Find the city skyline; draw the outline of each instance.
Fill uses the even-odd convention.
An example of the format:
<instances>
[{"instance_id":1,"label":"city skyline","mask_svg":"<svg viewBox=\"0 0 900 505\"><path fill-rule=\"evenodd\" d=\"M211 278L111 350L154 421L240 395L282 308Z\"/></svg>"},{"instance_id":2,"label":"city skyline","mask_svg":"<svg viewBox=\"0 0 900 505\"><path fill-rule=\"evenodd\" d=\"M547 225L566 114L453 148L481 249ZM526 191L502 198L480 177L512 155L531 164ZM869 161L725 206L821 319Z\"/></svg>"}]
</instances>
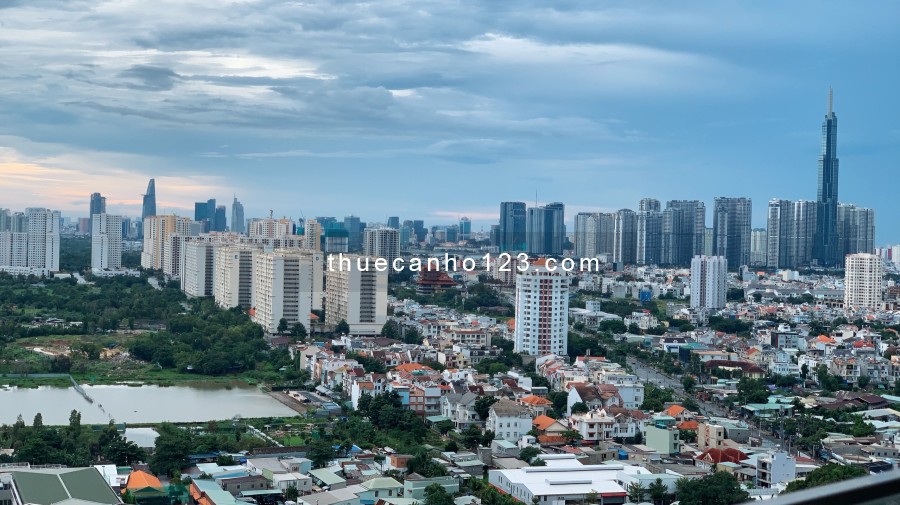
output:
<instances>
[{"instance_id":1,"label":"city skyline","mask_svg":"<svg viewBox=\"0 0 900 505\"><path fill-rule=\"evenodd\" d=\"M887 185L871 183L891 176L900 154L892 111L900 104L887 83L896 82L897 68L883 64L900 41L893 25L899 6L874 4L865 9L838 3L796 3L773 6L739 3L709 8L683 4L644 8L626 3L599 8L587 3L563 7L417 4L417 9L365 4L334 12L326 2L287 7L269 2L231 4L217 11L184 3L166 14L195 21L174 29L149 6L126 12L87 2L84 24L54 5L5 5L1 53L15 69L0 85L8 92L0 100L0 175L5 183L0 195L3 207L24 208L27 201L79 216L93 191L107 196L110 213L140 216L141 195L149 177L157 179L159 211L189 215L195 200L213 198L227 203L237 191L249 216L342 215L352 213L373 221L407 216L438 223L469 216L476 232L499 220L496 202L515 201L564 202L568 227L576 213L636 208L641 198L702 200L710 212L714 197L748 197L754 201L752 227L764 227L769 199L814 200L825 92L832 84L841 121L841 198L889 217L900 210ZM878 227L877 245L899 240L900 224L883 220ZM276 34L237 22L251 14L284 28ZM137 30L116 30L124 17L142 20ZM22 35L39 27L45 35L40 41ZM420 191L427 181L444 191ZM446 27L447 17L467 20ZM864 41L850 34L865 31Z\"/></svg>"}]
</instances>

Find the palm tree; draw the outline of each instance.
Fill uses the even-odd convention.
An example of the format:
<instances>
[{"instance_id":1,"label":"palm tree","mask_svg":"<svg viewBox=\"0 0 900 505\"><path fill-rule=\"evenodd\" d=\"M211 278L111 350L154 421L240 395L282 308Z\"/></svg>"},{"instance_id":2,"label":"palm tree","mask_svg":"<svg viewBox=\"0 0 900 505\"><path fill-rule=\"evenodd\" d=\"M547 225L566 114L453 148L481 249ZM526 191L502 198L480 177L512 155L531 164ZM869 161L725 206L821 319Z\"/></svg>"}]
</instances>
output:
<instances>
[{"instance_id":1,"label":"palm tree","mask_svg":"<svg viewBox=\"0 0 900 505\"><path fill-rule=\"evenodd\" d=\"M648 492L654 504L655 505L659 505L663 503L665 499L668 494L668 488L661 478L658 478L648 486Z\"/></svg>"},{"instance_id":2,"label":"palm tree","mask_svg":"<svg viewBox=\"0 0 900 505\"><path fill-rule=\"evenodd\" d=\"M630 502L638 503L642 501L645 494L646 494L647 490L642 483L636 481L628 485L627 490L628 498Z\"/></svg>"}]
</instances>

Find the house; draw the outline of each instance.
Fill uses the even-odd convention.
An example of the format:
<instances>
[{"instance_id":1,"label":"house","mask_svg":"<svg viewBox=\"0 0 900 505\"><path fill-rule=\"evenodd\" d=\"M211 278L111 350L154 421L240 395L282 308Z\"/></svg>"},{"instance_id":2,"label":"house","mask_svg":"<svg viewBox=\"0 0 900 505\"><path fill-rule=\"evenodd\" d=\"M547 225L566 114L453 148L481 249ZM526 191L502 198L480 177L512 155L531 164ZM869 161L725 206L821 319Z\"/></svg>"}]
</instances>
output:
<instances>
[{"instance_id":1,"label":"house","mask_svg":"<svg viewBox=\"0 0 900 505\"><path fill-rule=\"evenodd\" d=\"M127 493L133 498L135 505L169 505L170 501L168 494L158 478L147 472L139 470L130 473L126 482L125 488Z\"/></svg>"},{"instance_id":2,"label":"house","mask_svg":"<svg viewBox=\"0 0 900 505\"><path fill-rule=\"evenodd\" d=\"M552 407L553 403L546 398L534 395L529 395L520 399L520 403L530 410L533 416L538 416L546 414Z\"/></svg>"},{"instance_id":3,"label":"house","mask_svg":"<svg viewBox=\"0 0 900 505\"><path fill-rule=\"evenodd\" d=\"M262 475L249 475L245 474L219 477L214 478L215 482L224 490L236 496L241 494L242 492L264 490L271 488L271 480Z\"/></svg>"},{"instance_id":4,"label":"house","mask_svg":"<svg viewBox=\"0 0 900 505\"><path fill-rule=\"evenodd\" d=\"M559 435L563 432L568 430L568 427L557 420L544 415L542 415L535 418L532 422L533 428L537 430L539 435Z\"/></svg>"},{"instance_id":5,"label":"house","mask_svg":"<svg viewBox=\"0 0 900 505\"><path fill-rule=\"evenodd\" d=\"M346 480L330 470L325 468L321 469L310 470L309 474L315 484L323 489L334 490L342 489L347 487Z\"/></svg>"},{"instance_id":6,"label":"house","mask_svg":"<svg viewBox=\"0 0 900 505\"><path fill-rule=\"evenodd\" d=\"M7 500L14 505L32 504L37 505L71 504L84 505L122 505L122 499L112 490L99 470L93 467L81 468L66 468L38 469L17 467L10 469L0 469L0 476L0 498L9 491Z\"/></svg>"},{"instance_id":7,"label":"house","mask_svg":"<svg viewBox=\"0 0 900 505\"><path fill-rule=\"evenodd\" d=\"M441 399L441 416L452 421L456 430L463 431L471 425L481 426L483 421L474 409L476 401L480 397L476 394L471 392L466 392L462 394L454 393L447 393Z\"/></svg>"},{"instance_id":8,"label":"house","mask_svg":"<svg viewBox=\"0 0 900 505\"><path fill-rule=\"evenodd\" d=\"M491 405L485 429L494 432L495 438L509 441L515 443L523 436L527 434L531 429L532 416L527 408L509 399L503 398Z\"/></svg>"},{"instance_id":9,"label":"house","mask_svg":"<svg viewBox=\"0 0 900 505\"><path fill-rule=\"evenodd\" d=\"M455 477L449 476L426 478L418 474L413 473L407 476L404 482L404 497L424 501L425 495L425 489L432 484L437 484L442 486L451 496L459 492L459 479Z\"/></svg>"},{"instance_id":10,"label":"house","mask_svg":"<svg viewBox=\"0 0 900 505\"><path fill-rule=\"evenodd\" d=\"M361 505L374 505L379 498L389 499L388 498L401 496L404 488L402 484L394 479L389 477L379 477L361 483L360 485L363 489L358 494Z\"/></svg>"},{"instance_id":11,"label":"house","mask_svg":"<svg viewBox=\"0 0 900 505\"><path fill-rule=\"evenodd\" d=\"M602 398L599 390L595 385L587 383L577 383L570 386L567 402L567 415L571 415L572 406L578 403L584 403L589 410L606 407L608 403L604 403L604 399Z\"/></svg>"}]
</instances>

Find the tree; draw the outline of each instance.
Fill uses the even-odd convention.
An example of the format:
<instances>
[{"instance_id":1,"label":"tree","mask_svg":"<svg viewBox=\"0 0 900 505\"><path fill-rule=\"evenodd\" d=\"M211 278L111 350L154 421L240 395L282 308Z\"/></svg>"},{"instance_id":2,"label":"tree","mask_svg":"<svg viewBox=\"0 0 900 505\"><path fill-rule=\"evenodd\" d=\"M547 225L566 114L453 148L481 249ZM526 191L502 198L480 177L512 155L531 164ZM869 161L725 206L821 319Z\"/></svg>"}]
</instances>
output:
<instances>
[{"instance_id":1,"label":"tree","mask_svg":"<svg viewBox=\"0 0 900 505\"><path fill-rule=\"evenodd\" d=\"M478 414L481 420L485 420L489 415L490 408L497 400L496 398L489 396L483 396L478 398L475 402L474 407L475 412Z\"/></svg>"},{"instance_id":2,"label":"tree","mask_svg":"<svg viewBox=\"0 0 900 505\"><path fill-rule=\"evenodd\" d=\"M537 448L530 446L521 450L518 458L526 462L532 462L530 461L541 453L541 451Z\"/></svg>"},{"instance_id":3,"label":"tree","mask_svg":"<svg viewBox=\"0 0 900 505\"><path fill-rule=\"evenodd\" d=\"M169 476L180 474L181 469L188 464L188 456L193 448L190 433L169 423L161 423L157 429L159 435L155 442L155 451L150 461L150 468L152 472Z\"/></svg>"},{"instance_id":4,"label":"tree","mask_svg":"<svg viewBox=\"0 0 900 505\"><path fill-rule=\"evenodd\" d=\"M657 505L662 504L668 494L668 489L667 485L663 482L661 478L657 478L656 480L649 485L647 489L650 496L654 504Z\"/></svg>"},{"instance_id":5,"label":"tree","mask_svg":"<svg viewBox=\"0 0 900 505\"><path fill-rule=\"evenodd\" d=\"M572 405L571 410L571 414L588 413L589 409L586 403L582 402L577 402Z\"/></svg>"},{"instance_id":6,"label":"tree","mask_svg":"<svg viewBox=\"0 0 900 505\"><path fill-rule=\"evenodd\" d=\"M626 489L628 496L629 501L636 503L643 501L643 498L647 491L643 484L638 481L635 481L628 485L627 489Z\"/></svg>"},{"instance_id":7,"label":"tree","mask_svg":"<svg viewBox=\"0 0 900 505\"><path fill-rule=\"evenodd\" d=\"M292 326L291 331L292 336L297 339L305 339L308 335L307 330L301 322L297 322Z\"/></svg>"},{"instance_id":8,"label":"tree","mask_svg":"<svg viewBox=\"0 0 900 505\"><path fill-rule=\"evenodd\" d=\"M870 382L870 377L867 375L860 375L857 380L857 384L860 389L866 389L868 386Z\"/></svg>"},{"instance_id":9,"label":"tree","mask_svg":"<svg viewBox=\"0 0 900 505\"><path fill-rule=\"evenodd\" d=\"M398 324L394 321L387 321L383 326L381 330L381 335L387 338L396 339L399 335Z\"/></svg>"},{"instance_id":10,"label":"tree","mask_svg":"<svg viewBox=\"0 0 900 505\"><path fill-rule=\"evenodd\" d=\"M350 333L350 328L348 323L342 318L335 327L334 332L339 335L344 335Z\"/></svg>"},{"instance_id":11,"label":"tree","mask_svg":"<svg viewBox=\"0 0 900 505\"><path fill-rule=\"evenodd\" d=\"M584 439L580 432L571 429L564 431L559 435L566 439L567 442L571 444L571 443Z\"/></svg>"},{"instance_id":12,"label":"tree","mask_svg":"<svg viewBox=\"0 0 900 505\"><path fill-rule=\"evenodd\" d=\"M546 466L547 464L545 460L539 457L533 459L530 463L531 466L542 467L542 466Z\"/></svg>"},{"instance_id":13,"label":"tree","mask_svg":"<svg viewBox=\"0 0 900 505\"><path fill-rule=\"evenodd\" d=\"M310 447L310 451L308 457L317 468L322 468L335 458L335 450L330 441L318 439L313 441Z\"/></svg>"},{"instance_id":14,"label":"tree","mask_svg":"<svg viewBox=\"0 0 900 505\"><path fill-rule=\"evenodd\" d=\"M749 500L750 496L741 486L734 476L724 472L715 472L710 475L700 479L679 479L676 484L676 497L681 505L730 505L744 502Z\"/></svg>"},{"instance_id":15,"label":"tree","mask_svg":"<svg viewBox=\"0 0 900 505\"><path fill-rule=\"evenodd\" d=\"M281 318L278 323L277 328L277 332L280 334L284 334L288 329L288 322L285 318Z\"/></svg>"},{"instance_id":16,"label":"tree","mask_svg":"<svg viewBox=\"0 0 900 505\"><path fill-rule=\"evenodd\" d=\"M39 429L43 428L43 424L42 415L39 411L34 417L33 420L33 428L38 429L39 431Z\"/></svg>"},{"instance_id":17,"label":"tree","mask_svg":"<svg viewBox=\"0 0 900 505\"><path fill-rule=\"evenodd\" d=\"M814 470L807 475L805 479L791 481L786 487L785 492L791 492L825 485L867 475L868 473L865 469L855 466L836 464L827 464Z\"/></svg>"},{"instance_id":18,"label":"tree","mask_svg":"<svg viewBox=\"0 0 900 505\"><path fill-rule=\"evenodd\" d=\"M808 366L805 362L800 368L800 372L801 378L805 381L809 375L809 368Z\"/></svg>"},{"instance_id":19,"label":"tree","mask_svg":"<svg viewBox=\"0 0 900 505\"><path fill-rule=\"evenodd\" d=\"M295 485L291 485L284 491L283 495L286 501L292 501L296 502L299 495L299 492Z\"/></svg>"},{"instance_id":20,"label":"tree","mask_svg":"<svg viewBox=\"0 0 900 505\"><path fill-rule=\"evenodd\" d=\"M425 496L424 505L454 505L454 501L453 498L441 484L435 483L428 485L425 489Z\"/></svg>"},{"instance_id":21,"label":"tree","mask_svg":"<svg viewBox=\"0 0 900 505\"><path fill-rule=\"evenodd\" d=\"M459 450L458 444L455 441L451 440L445 444L444 451L447 452L458 452Z\"/></svg>"},{"instance_id":22,"label":"tree","mask_svg":"<svg viewBox=\"0 0 900 505\"><path fill-rule=\"evenodd\" d=\"M692 377L686 374L682 379L682 383L684 390L688 393L692 392L696 384L696 380Z\"/></svg>"}]
</instances>

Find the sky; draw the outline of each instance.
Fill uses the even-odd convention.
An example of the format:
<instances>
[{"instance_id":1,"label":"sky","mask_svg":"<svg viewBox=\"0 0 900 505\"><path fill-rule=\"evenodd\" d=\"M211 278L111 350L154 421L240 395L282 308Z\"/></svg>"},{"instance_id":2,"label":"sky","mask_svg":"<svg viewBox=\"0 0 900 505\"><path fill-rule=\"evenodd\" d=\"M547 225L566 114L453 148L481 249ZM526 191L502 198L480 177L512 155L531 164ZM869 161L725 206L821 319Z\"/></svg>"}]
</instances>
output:
<instances>
[{"instance_id":1,"label":"sky","mask_svg":"<svg viewBox=\"0 0 900 505\"><path fill-rule=\"evenodd\" d=\"M710 224L714 196L752 197L755 227L765 227L765 203L772 198L815 199L817 165L828 86L834 86L834 107L839 120L840 200L876 209L876 245L900 242L900 199L896 198L900 165L899 31L900 3L868 1L723 2L669 2L390 0L377 1L163 0L0 0L0 208L52 207L71 217L86 216L90 192L106 195L109 211L138 217L148 178L156 177L158 211L193 215L193 202L214 198L228 205L235 194L251 216L361 216L364 221L383 222L391 215L443 225L469 215L476 231L496 222L501 201L565 202L568 223L577 212L636 208L640 198L705 200Z\"/></svg>"}]
</instances>

